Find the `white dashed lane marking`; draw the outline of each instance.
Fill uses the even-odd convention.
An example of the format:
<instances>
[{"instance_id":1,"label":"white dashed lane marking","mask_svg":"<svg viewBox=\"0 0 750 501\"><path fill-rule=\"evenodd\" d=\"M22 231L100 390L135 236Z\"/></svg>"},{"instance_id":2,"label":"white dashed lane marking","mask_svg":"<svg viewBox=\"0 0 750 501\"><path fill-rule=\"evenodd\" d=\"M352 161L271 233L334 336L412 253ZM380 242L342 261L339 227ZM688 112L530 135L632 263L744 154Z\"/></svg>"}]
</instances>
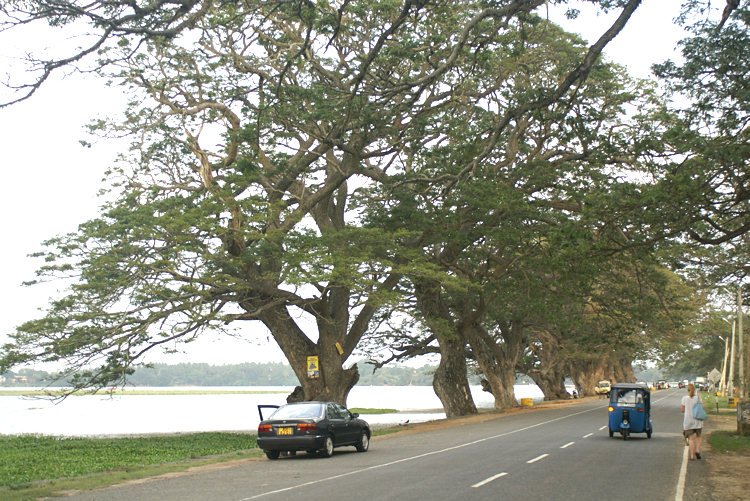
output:
<instances>
[{"instance_id":1,"label":"white dashed lane marking","mask_svg":"<svg viewBox=\"0 0 750 501\"><path fill-rule=\"evenodd\" d=\"M528 464L531 464L545 458L549 456L549 454L543 454L533 459L527 461Z\"/></svg>"},{"instance_id":2,"label":"white dashed lane marking","mask_svg":"<svg viewBox=\"0 0 750 501\"><path fill-rule=\"evenodd\" d=\"M473 485L472 484L472 488L477 488L485 485L499 478L507 475L509 473L505 472L504 472L497 474Z\"/></svg>"}]
</instances>

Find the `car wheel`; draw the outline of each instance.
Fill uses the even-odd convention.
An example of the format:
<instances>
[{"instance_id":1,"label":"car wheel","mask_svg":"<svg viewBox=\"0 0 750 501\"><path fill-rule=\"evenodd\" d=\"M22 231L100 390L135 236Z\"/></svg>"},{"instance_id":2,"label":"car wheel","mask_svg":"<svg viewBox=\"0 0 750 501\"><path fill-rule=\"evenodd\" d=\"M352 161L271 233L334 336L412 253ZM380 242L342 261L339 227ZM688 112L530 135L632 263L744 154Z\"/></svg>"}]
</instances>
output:
<instances>
[{"instance_id":1,"label":"car wheel","mask_svg":"<svg viewBox=\"0 0 750 501\"><path fill-rule=\"evenodd\" d=\"M359 452L366 452L369 448L369 437L366 431L362 431L359 440L356 445L356 450Z\"/></svg>"},{"instance_id":2,"label":"car wheel","mask_svg":"<svg viewBox=\"0 0 750 501\"><path fill-rule=\"evenodd\" d=\"M331 457L333 454L334 445L333 442L332 437L328 436L325 440L323 448L320 451L320 455L323 457Z\"/></svg>"},{"instance_id":3,"label":"car wheel","mask_svg":"<svg viewBox=\"0 0 750 501\"><path fill-rule=\"evenodd\" d=\"M266 450L265 453L268 458L269 459L273 460L278 459L280 455L280 451L276 450Z\"/></svg>"}]
</instances>

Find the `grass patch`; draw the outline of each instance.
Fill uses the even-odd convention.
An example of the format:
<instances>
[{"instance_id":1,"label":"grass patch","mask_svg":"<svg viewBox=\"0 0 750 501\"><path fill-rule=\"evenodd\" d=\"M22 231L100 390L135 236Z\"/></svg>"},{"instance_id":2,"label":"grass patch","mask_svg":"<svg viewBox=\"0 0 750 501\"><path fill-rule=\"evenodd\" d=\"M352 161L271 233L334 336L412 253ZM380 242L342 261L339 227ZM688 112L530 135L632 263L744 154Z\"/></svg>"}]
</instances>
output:
<instances>
[{"instance_id":1,"label":"grass patch","mask_svg":"<svg viewBox=\"0 0 750 501\"><path fill-rule=\"evenodd\" d=\"M711 432L709 440L712 449L723 453L732 452L743 454L750 454L750 434L740 435L738 433L724 430Z\"/></svg>"},{"instance_id":2,"label":"grass patch","mask_svg":"<svg viewBox=\"0 0 750 501\"><path fill-rule=\"evenodd\" d=\"M146 478L168 473L184 471L196 467L246 458L260 457L262 452L256 449L251 451L232 453L206 459L186 460L181 462L137 467L125 467L109 471L76 477L43 481L26 484L19 484L8 487L0 487L0 498L4 501L34 501L44 498L57 497L67 492L82 491L119 484L131 480Z\"/></svg>"},{"instance_id":3,"label":"grass patch","mask_svg":"<svg viewBox=\"0 0 750 501\"><path fill-rule=\"evenodd\" d=\"M124 438L94 439L23 435L19 436L0 436L0 486L9 487L22 486L38 481L82 476L112 470L183 461L202 457L220 455L257 448L256 436L245 434L221 433L199 433L182 435Z\"/></svg>"},{"instance_id":4,"label":"grass patch","mask_svg":"<svg viewBox=\"0 0 750 501\"><path fill-rule=\"evenodd\" d=\"M350 412L361 414L368 414L372 415L377 414L381 414L396 413L400 411L393 409L386 409L364 408L353 408L348 410L352 411Z\"/></svg>"}]
</instances>

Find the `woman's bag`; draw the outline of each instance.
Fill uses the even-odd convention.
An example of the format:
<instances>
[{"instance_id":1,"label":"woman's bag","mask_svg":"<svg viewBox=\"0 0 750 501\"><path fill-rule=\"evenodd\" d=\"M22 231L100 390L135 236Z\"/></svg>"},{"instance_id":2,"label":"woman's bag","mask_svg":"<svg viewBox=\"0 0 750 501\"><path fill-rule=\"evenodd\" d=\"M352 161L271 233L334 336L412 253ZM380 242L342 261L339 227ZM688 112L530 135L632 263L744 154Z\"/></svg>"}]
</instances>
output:
<instances>
[{"instance_id":1,"label":"woman's bag","mask_svg":"<svg viewBox=\"0 0 750 501\"><path fill-rule=\"evenodd\" d=\"M700 399L693 405L692 414L694 419L701 421L705 421L707 418L707 414Z\"/></svg>"}]
</instances>

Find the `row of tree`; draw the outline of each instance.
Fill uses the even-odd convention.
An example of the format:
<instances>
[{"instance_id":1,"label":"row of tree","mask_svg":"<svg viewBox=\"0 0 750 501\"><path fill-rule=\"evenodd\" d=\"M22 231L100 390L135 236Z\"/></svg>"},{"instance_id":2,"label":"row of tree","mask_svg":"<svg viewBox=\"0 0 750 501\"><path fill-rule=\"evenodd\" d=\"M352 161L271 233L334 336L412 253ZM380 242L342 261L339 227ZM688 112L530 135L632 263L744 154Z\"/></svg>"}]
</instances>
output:
<instances>
[{"instance_id":1,"label":"row of tree","mask_svg":"<svg viewBox=\"0 0 750 501\"><path fill-rule=\"evenodd\" d=\"M175 2L32 0L7 7L18 26L39 21L72 30L86 22L96 35L91 44L67 58L39 61L43 77L20 88L34 91L50 71L98 51L97 72L118 83L134 97L123 120L95 123L95 133L133 137L131 154L109 171L109 196L99 218L83 223L77 232L49 240L40 277L75 277L67 294L51 303L45 317L22 324L0 355L0 371L32 362L66 362L64 373L76 386L109 386L125 381L150 351L192 339L207 330L241 331L244 324L262 323L287 357L300 385L299 398L344 401L361 374L347 360L364 352L385 363L431 352L440 356L432 384L449 417L477 412L468 389L468 368L477 369L500 410L516 405L513 389L517 370L531 376L549 399L567 396L562 380L569 376L588 394L599 379L633 380L632 360L655 357L687 342L706 302L690 273L719 281L744 273L742 241L750 230L746 66L748 9L732 8L720 27L703 22L684 45L685 65L664 64L658 72L672 91L696 98L688 108L678 109L645 82L631 80L618 66L602 61L601 51L629 21L640 0L601 0L588 2L620 14L592 46L535 13L545 0L399 2L255 1L194 0ZM309 356L317 357L318 377L308 377ZM703 3L686 1L686 16Z\"/></svg>"}]
</instances>

